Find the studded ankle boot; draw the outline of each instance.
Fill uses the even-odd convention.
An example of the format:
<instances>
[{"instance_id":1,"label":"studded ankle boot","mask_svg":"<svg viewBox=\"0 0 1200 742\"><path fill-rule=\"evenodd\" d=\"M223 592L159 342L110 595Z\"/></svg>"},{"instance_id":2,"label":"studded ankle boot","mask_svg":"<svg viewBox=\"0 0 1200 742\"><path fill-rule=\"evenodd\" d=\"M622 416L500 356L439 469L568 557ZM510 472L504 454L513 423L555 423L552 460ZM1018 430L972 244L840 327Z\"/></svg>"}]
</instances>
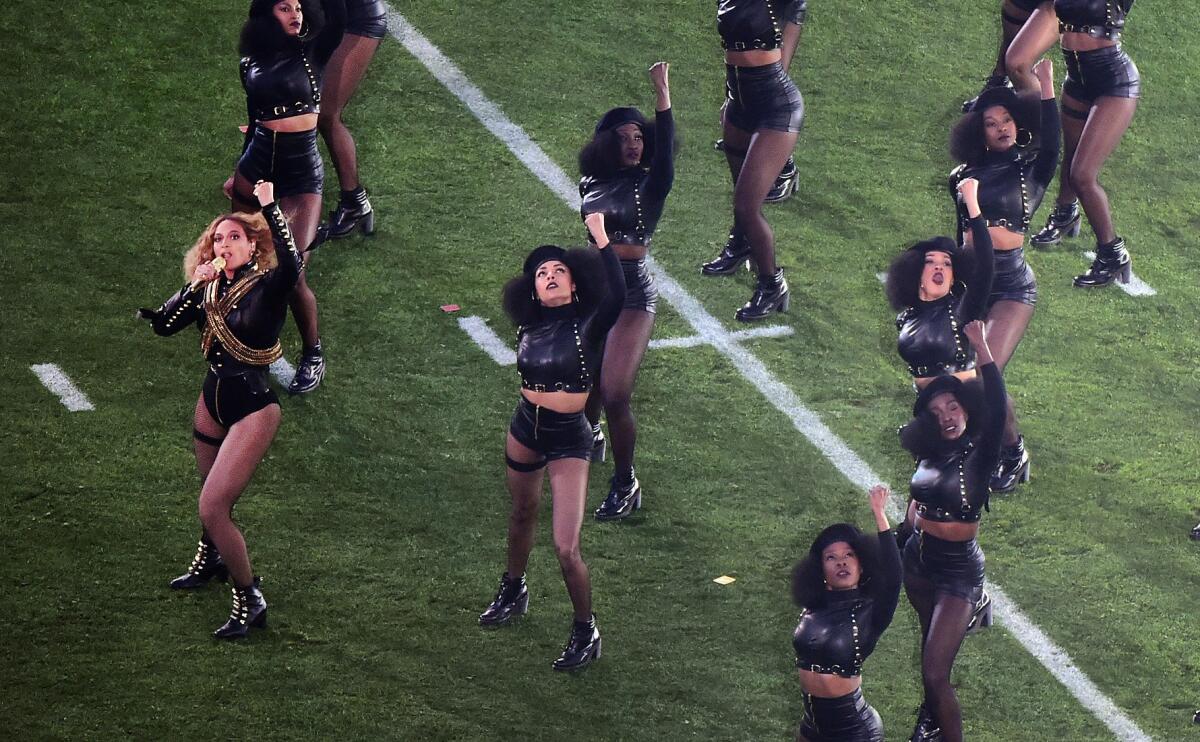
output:
<instances>
[{"instance_id":1,"label":"studded ankle boot","mask_svg":"<svg viewBox=\"0 0 1200 742\"><path fill-rule=\"evenodd\" d=\"M574 621L568 641L561 655L553 663L553 669L560 671L569 671L582 668L601 656L601 638L596 622L596 618L593 613L588 621Z\"/></svg>"},{"instance_id":2,"label":"studded ankle boot","mask_svg":"<svg viewBox=\"0 0 1200 742\"><path fill-rule=\"evenodd\" d=\"M931 713L923 702L918 709L918 715L915 727L910 738L910 742L940 742L942 739L941 731L933 719Z\"/></svg>"},{"instance_id":3,"label":"studded ankle boot","mask_svg":"<svg viewBox=\"0 0 1200 742\"><path fill-rule=\"evenodd\" d=\"M702 265L702 274L712 276L733 274L744 264L749 264L751 254L750 241L734 226L730 231L727 241L718 256Z\"/></svg>"},{"instance_id":4,"label":"studded ankle boot","mask_svg":"<svg viewBox=\"0 0 1200 742\"><path fill-rule=\"evenodd\" d=\"M599 422L592 425L592 447L589 453L589 461L603 463L606 458L607 443Z\"/></svg>"},{"instance_id":5,"label":"studded ankle boot","mask_svg":"<svg viewBox=\"0 0 1200 742\"><path fill-rule=\"evenodd\" d=\"M765 199L765 203L777 203L787 200L795 191L798 173L793 156L789 157L771 189Z\"/></svg>"},{"instance_id":6,"label":"studded ankle boot","mask_svg":"<svg viewBox=\"0 0 1200 742\"><path fill-rule=\"evenodd\" d=\"M528 592L524 574L517 578L512 578L506 571L502 576L496 596L491 603L479 617L479 623L483 626L499 626L508 622L513 616L526 614L528 607Z\"/></svg>"},{"instance_id":7,"label":"studded ankle boot","mask_svg":"<svg viewBox=\"0 0 1200 742\"><path fill-rule=\"evenodd\" d=\"M192 561L185 573L174 579L169 584L169 588L177 590L186 590L195 589L205 586L213 577L225 582L228 575L228 571L217 550L207 533L203 533Z\"/></svg>"},{"instance_id":8,"label":"studded ankle boot","mask_svg":"<svg viewBox=\"0 0 1200 742\"><path fill-rule=\"evenodd\" d=\"M631 471L629 481L623 481L615 474L611 479L608 495L599 508L595 509L594 516L597 521L610 521L624 519L640 508L642 493L640 486L635 474Z\"/></svg>"},{"instance_id":9,"label":"studded ankle boot","mask_svg":"<svg viewBox=\"0 0 1200 742\"><path fill-rule=\"evenodd\" d=\"M991 626L993 622L992 600L986 592L982 592L981 596L974 606L973 612L968 624L966 632L968 635L974 633L980 629Z\"/></svg>"},{"instance_id":10,"label":"studded ankle boot","mask_svg":"<svg viewBox=\"0 0 1200 742\"><path fill-rule=\"evenodd\" d=\"M1019 437L1017 443L1012 446L1006 446L1001 449L1000 461L996 471L991 480L990 489L992 493L1007 493L1013 491L1019 483L1028 482L1030 477L1030 458L1023 441L1023 437Z\"/></svg>"},{"instance_id":11,"label":"studded ankle boot","mask_svg":"<svg viewBox=\"0 0 1200 742\"><path fill-rule=\"evenodd\" d=\"M374 212L368 199L366 189L360 185L352 191L341 191L339 202L336 210L331 213L330 222L326 226L328 239L339 239L350 235L356 228L360 229L363 235L371 235L374 231Z\"/></svg>"},{"instance_id":12,"label":"studded ankle boot","mask_svg":"<svg viewBox=\"0 0 1200 742\"><path fill-rule=\"evenodd\" d=\"M1030 239L1031 245L1043 247L1059 244L1064 236L1074 237L1079 234L1081 227L1081 217L1078 199L1066 205L1056 205L1049 216L1045 227L1033 235Z\"/></svg>"},{"instance_id":13,"label":"studded ankle boot","mask_svg":"<svg viewBox=\"0 0 1200 742\"><path fill-rule=\"evenodd\" d=\"M256 578L253 584L245 588L234 586L232 609L228 620L213 633L214 638L223 639L234 639L246 636L250 628L266 628L267 605Z\"/></svg>"},{"instance_id":14,"label":"studded ankle boot","mask_svg":"<svg viewBox=\"0 0 1200 742\"><path fill-rule=\"evenodd\" d=\"M790 302L790 292L782 269L777 269L773 275L767 276L760 275L756 288L750 300L736 312L736 318L740 321L746 322L764 319L774 312L786 312Z\"/></svg>"},{"instance_id":15,"label":"studded ankle boot","mask_svg":"<svg viewBox=\"0 0 1200 742\"><path fill-rule=\"evenodd\" d=\"M1124 283L1128 283L1131 277L1131 258L1123 238L1118 237L1111 242L1097 245L1095 259L1086 272L1074 278L1074 286L1087 288L1107 286L1115 280Z\"/></svg>"}]
</instances>

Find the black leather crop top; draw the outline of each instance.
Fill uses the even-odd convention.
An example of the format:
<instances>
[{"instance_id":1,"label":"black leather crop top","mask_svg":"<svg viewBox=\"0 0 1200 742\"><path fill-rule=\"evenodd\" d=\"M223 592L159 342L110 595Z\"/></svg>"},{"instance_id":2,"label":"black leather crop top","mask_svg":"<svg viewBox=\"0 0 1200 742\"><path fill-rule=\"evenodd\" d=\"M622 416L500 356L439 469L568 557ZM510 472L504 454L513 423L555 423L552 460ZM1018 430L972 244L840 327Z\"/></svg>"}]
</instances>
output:
<instances>
[{"instance_id":1,"label":"black leather crop top","mask_svg":"<svg viewBox=\"0 0 1200 742\"><path fill-rule=\"evenodd\" d=\"M652 162L649 168L634 167L621 170L612 178L582 177L579 184L581 199L580 216L585 217L591 213L603 213L606 232L611 242L649 246L673 183L674 173L673 157L674 127L672 111L669 109L655 113L655 138Z\"/></svg>"},{"instance_id":2,"label":"black leather crop top","mask_svg":"<svg viewBox=\"0 0 1200 742\"><path fill-rule=\"evenodd\" d=\"M807 0L718 0L717 27L723 49L735 51L778 49L782 46L783 36L782 28L784 23L803 24L807 10Z\"/></svg>"},{"instance_id":3,"label":"black leather crop top","mask_svg":"<svg viewBox=\"0 0 1200 742\"><path fill-rule=\"evenodd\" d=\"M1054 9L1059 21L1059 33L1072 32L1084 33L1095 38L1119 40L1127 16L1135 0L1054 0Z\"/></svg>"},{"instance_id":4,"label":"black leather crop top","mask_svg":"<svg viewBox=\"0 0 1200 742\"><path fill-rule=\"evenodd\" d=\"M820 673L851 677L860 675L865 661L873 651L880 637L892 621L898 602L901 583L901 560L895 536L891 529L879 533L880 574L873 576L871 590L857 589L841 591L828 591L822 604L816 607L806 607L793 634L793 644L798 668Z\"/></svg>"},{"instance_id":5,"label":"black leather crop top","mask_svg":"<svg viewBox=\"0 0 1200 742\"><path fill-rule=\"evenodd\" d=\"M951 172L949 182L951 197L955 200L959 223L959 241L969 227L966 207L958 197L957 188L962 179L973 178L979 180L978 197L982 217L989 227L1000 226L1012 232L1023 234L1027 232L1032 217L1039 207L1057 167L1060 144L1060 122L1057 104L1054 99L1041 100L1041 131L1039 148L1032 151L1020 146L1014 146L1003 152L987 151L979 162L964 163Z\"/></svg>"},{"instance_id":6,"label":"black leather crop top","mask_svg":"<svg viewBox=\"0 0 1200 742\"><path fill-rule=\"evenodd\" d=\"M272 54L243 57L240 63L241 80L247 97L247 112L251 132L256 122L276 120L309 113L319 113L321 78L325 65L340 42L344 31L346 13L344 0L321 0L326 22L319 33L308 39L289 39L284 48Z\"/></svg>"},{"instance_id":7,"label":"black leather crop top","mask_svg":"<svg viewBox=\"0 0 1200 742\"><path fill-rule=\"evenodd\" d=\"M601 251L608 292L604 301L586 314L581 314L577 302L558 307L542 307L542 321L520 327L518 331L517 366L523 389L539 392L550 391L587 392L591 390L594 372L599 369L605 338L620 313L625 293L625 282L619 259L613 250L606 248Z\"/></svg>"},{"instance_id":8,"label":"black leather crop top","mask_svg":"<svg viewBox=\"0 0 1200 742\"><path fill-rule=\"evenodd\" d=\"M897 349L913 377L934 377L968 370L974 367L974 353L961 329L964 324L981 317L986 308L994 272L994 256L991 239L982 217L970 220L975 254L975 270L964 286L956 282L957 290L933 302L921 302L904 310L896 318L898 332Z\"/></svg>"},{"instance_id":9,"label":"black leather crop top","mask_svg":"<svg viewBox=\"0 0 1200 742\"><path fill-rule=\"evenodd\" d=\"M302 261L284 217L277 204L270 204L262 210L272 230L277 266L264 274L224 317L225 324L239 341L253 349L270 349L278 340L287 315L288 299L300 276ZM148 313L154 332L162 336L172 335L189 326L197 325L203 330L207 321L202 288L194 290L189 283L154 312ZM262 367L237 361L217 340L212 343L206 356L213 371L221 377L235 376ZM223 297L238 281L258 268L257 263L253 261L236 271L232 281L222 273L218 280L218 295Z\"/></svg>"},{"instance_id":10,"label":"black leather crop top","mask_svg":"<svg viewBox=\"0 0 1200 742\"><path fill-rule=\"evenodd\" d=\"M947 444L945 451L937 456L920 460L910 482L910 496L917 504L916 513L924 519L942 522L978 522L987 506L990 482L999 461L1001 441L1006 414L1006 391L1002 376L994 362L980 367L979 372L984 388L984 397L987 410L985 427Z\"/></svg>"}]
</instances>

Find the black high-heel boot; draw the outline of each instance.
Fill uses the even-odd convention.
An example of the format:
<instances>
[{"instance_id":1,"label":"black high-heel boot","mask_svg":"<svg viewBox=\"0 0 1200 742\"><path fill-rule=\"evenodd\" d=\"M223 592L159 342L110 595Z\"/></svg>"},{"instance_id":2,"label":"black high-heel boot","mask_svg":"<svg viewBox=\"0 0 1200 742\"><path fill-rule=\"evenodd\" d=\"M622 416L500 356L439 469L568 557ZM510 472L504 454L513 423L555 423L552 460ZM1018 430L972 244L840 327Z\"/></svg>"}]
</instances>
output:
<instances>
[{"instance_id":1,"label":"black high-heel boot","mask_svg":"<svg viewBox=\"0 0 1200 742\"><path fill-rule=\"evenodd\" d=\"M941 731L934 721L926 705L923 702L918 709L918 715L915 727L910 738L910 742L940 742L942 735Z\"/></svg>"},{"instance_id":2,"label":"black high-heel boot","mask_svg":"<svg viewBox=\"0 0 1200 742\"><path fill-rule=\"evenodd\" d=\"M789 157L771 189L765 199L765 203L778 203L786 200L794 194L798 177L798 173L793 156Z\"/></svg>"},{"instance_id":3,"label":"black high-heel boot","mask_svg":"<svg viewBox=\"0 0 1200 742\"><path fill-rule=\"evenodd\" d=\"M1030 238L1031 245L1045 247L1061 243L1064 236L1071 237L1077 236L1081 229L1081 217L1078 199L1066 205L1056 205L1049 216L1046 225Z\"/></svg>"},{"instance_id":4,"label":"black high-heel boot","mask_svg":"<svg viewBox=\"0 0 1200 742\"><path fill-rule=\"evenodd\" d=\"M992 493L1007 493L1013 491L1019 483L1025 483L1029 481L1031 464L1029 455L1024 445L1023 437L1019 436L1017 444L1003 447L997 469L990 482L990 489Z\"/></svg>"},{"instance_id":5,"label":"black high-heel boot","mask_svg":"<svg viewBox=\"0 0 1200 742\"><path fill-rule=\"evenodd\" d=\"M630 482L620 482L615 474L610 481L610 489L606 498L601 505L594 511L594 516L597 521L610 521L624 519L640 508L642 493L639 481L631 471Z\"/></svg>"},{"instance_id":6,"label":"black high-heel boot","mask_svg":"<svg viewBox=\"0 0 1200 742\"><path fill-rule=\"evenodd\" d=\"M593 440L591 450L589 454L589 461L594 462L604 462L606 458L606 439L601 428L600 423L594 423L592 427Z\"/></svg>"},{"instance_id":7,"label":"black high-heel boot","mask_svg":"<svg viewBox=\"0 0 1200 742\"><path fill-rule=\"evenodd\" d=\"M203 533L192 561L185 573L174 579L169 584L169 588L177 590L186 590L195 589L205 586L213 577L225 582L228 575L227 567L223 562L217 549L207 534Z\"/></svg>"},{"instance_id":8,"label":"black high-heel boot","mask_svg":"<svg viewBox=\"0 0 1200 742\"><path fill-rule=\"evenodd\" d=\"M759 276L756 288L750 300L736 312L736 318L740 321L746 322L764 319L774 312L786 312L790 302L790 291L782 269L777 269L773 276Z\"/></svg>"},{"instance_id":9,"label":"black high-heel boot","mask_svg":"<svg viewBox=\"0 0 1200 742\"><path fill-rule=\"evenodd\" d=\"M587 622L574 621L567 644L562 653L553 663L553 669L560 671L569 671L582 668L601 656L601 638L596 622L596 618L593 613Z\"/></svg>"},{"instance_id":10,"label":"black high-heel boot","mask_svg":"<svg viewBox=\"0 0 1200 742\"><path fill-rule=\"evenodd\" d=\"M524 574L517 578L511 578L506 571L502 576L496 596L491 603L479 617L480 626L500 626L507 622L515 615L522 615L526 613L528 608L528 592Z\"/></svg>"},{"instance_id":11,"label":"black high-heel boot","mask_svg":"<svg viewBox=\"0 0 1200 742\"><path fill-rule=\"evenodd\" d=\"M967 627L966 634L971 634L982 628L990 627L993 622L993 612L992 601L989 595L984 591L974 607L973 613Z\"/></svg>"},{"instance_id":12,"label":"black high-heel boot","mask_svg":"<svg viewBox=\"0 0 1200 742\"><path fill-rule=\"evenodd\" d=\"M288 393L293 395L311 392L319 386L326 372L326 364L321 345L319 341L314 348L303 350L297 365L297 370L288 388Z\"/></svg>"},{"instance_id":13,"label":"black high-heel boot","mask_svg":"<svg viewBox=\"0 0 1200 742\"><path fill-rule=\"evenodd\" d=\"M1190 538L1196 541L1200 541L1200 524L1197 524L1190 532Z\"/></svg>"},{"instance_id":14,"label":"black high-heel boot","mask_svg":"<svg viewBox=\"0 0 1200 742\"><path fill-rule=\"evenodd\" d=\"M1128 284L1131 277L1131 258L1123 238L1118 237L1111 242L1097 245L1095 260L1086 272L1074 278L1074 286L1086 288L1107 286L1115 280Z\"/></svg>"},{"instance_id":15,"label":"black high-heel boot","mask_svg":"<svg viewBox=\"0 0 1200 742\"><path fill-rule=\"evenodd\" d=\"M733 274L744 264L748 265L751 258L751 250L749 242L736 228L731 228L727 241L718 256L702 265L702 274L712 276Z\"/></svg>"},{"instance_id":16,"label":"black high-heel boot","mask_svg":"<svg viewBox=\"0 0 1200 742\"><path fill-rule=\"evenodd\" d=\"M267 604L256 579L251 586L243 588L234 586L232 609L228 620L212 634L215 639L233 639L245 637L251 628L266 628Z\"/></svg>"},{"instance_id":17,"label":"black high-heel boot","mask_svg":"<svg viewBox=\"0 0 1200 742\"><path fill-rule=\"evenodd\" d=\"M330 222L323 226L326 230L327 239L339 239L350 235L357 227L365 237L374 234L374 213L365 189L362 185L351 191L342 191L337 208L331 213Z\"/></svg>"}]
</instances>

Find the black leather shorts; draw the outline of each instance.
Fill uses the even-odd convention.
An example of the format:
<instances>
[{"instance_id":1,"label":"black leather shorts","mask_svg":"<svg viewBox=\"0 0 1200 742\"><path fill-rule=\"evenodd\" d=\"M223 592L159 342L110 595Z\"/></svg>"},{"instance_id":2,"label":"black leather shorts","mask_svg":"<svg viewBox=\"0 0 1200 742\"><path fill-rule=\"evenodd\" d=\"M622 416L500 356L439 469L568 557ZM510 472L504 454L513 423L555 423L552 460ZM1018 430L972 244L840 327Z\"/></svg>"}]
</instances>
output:
<instances>
[{"instance_id":1,"label":"black leather shorts","mask_svg":"<svg viewBox=\"0 0 1200 742\"><path fill-rule=\"evenodd\" d=\"M999 301L1005 300L1018 302L1032 306L1036 304L1037 294L1036 276L1026 261L1023 248L1019 248L1012 250L995 250L995 270L992 288L988 303L989 307Z\"/></svg>"},{"instance_id":2,"label":"black leather shorts","mask_svg":"<svg viewBox=\"0 0 1200 742\"><path fill-rule=\"evenodd\" d=\"M518 442L544 456L546 461L567 458L589 459L593 444L593 429L583 412L563 414L534 404L522 396L511 419L509 431Z\"/></svg>"},{"instance_id":3,"label":"black leather shorts","mask_svg":"<svg viewBox=\"0 0 1200 742\"><path fill-rule=\"evenodd\" d=\"M809 742L884 742L883 726L879 714L865 702L860 688L847 695L831 699L811 696L808 692L803 694L805 715L798 732Z\"/></svg>"},{"instance_id":4,"label":"black leather shorts","mask_svg":"<svg viewBox=\"0 0 1200 742\"><path fill-rule=\"evenodd\" d=\"M649 272L645 259L639 260L620 260L625 279L626 293L622 308L644 311L655 315L658 296L658 292L653 275Z\"/></svg>"},{"instance_id":5,"label":"black leather shorts","mask_svg":"<svg viewBox=\"0 0 1200 742\"><path fill-rule=\"evenodd\" d=\"M738 129L749 132L766 129L798 133L802 127L804 112L803 98L794 83L784 70L780 61L772 64L756 67L739 67L727 64L726 94L728 101L725 113L726 120Z\"/></svg>"},{"instance_id":6,"label":"black leather shorts","mask_svg":"<svg viewBox=\"0 0 1200 742\"><path fill-rule=\"evenodd\" d=\"M347 0L346 5L347 19L345 29L345 33L376 39L382 39L387 33L386 18L387 9L382 0Z\"/></svg>"},{"instance_id":7,"label":"black leather shorts","mask_svg":"<svg viewBox=\"0 0 1200 742\"><path fill-rule=\"evenodd\" d=\"M219 377L211 368L203 384L202 393L205 406L209 413L218 424L227 429L246 417L272 404L279 404L278 397L268 383L266 377L266 370L247 372L236 376Z\"/></svg>"},{"instance_id":8,"label":"black leather shorts","mask_svg":"<svg viewBox=\"0 0 1200 742\"><path fill-rule=\"evenodd\" d=\"M308 193L322 194L324 167L317 145L317 130L291 133L276 132L258 123L255 128L250 144L243 153L237 164L237 170L252 184L262 179L273 183L276 198Z\"/></svg>"},{"instance_id":9,"label":"black leather shorts","mask_svg":"<svg viewBox=\"0 0 1200 742\"><path fill-rule=\"evenodd\" d=\"M965 599L973 604L979 600L983 591L985 558L975 539L959 542L940 539L916 528L904 547L903 556L904 577L932 583L935 594L946 594Z\"/></svg>"},{"instance_id":10,"label":"black leather shorts","mask_svg":"<svg viewBox=\"0 0 1200 742\"><path fill-rule=\"evenodd\" d=\"M1067 67L1067 75L1063 85L1063 94L1090 103L1102 96L1125 98L1140 98L1141 79L1138 69L1127 53L1118 45L1087 51L1063 51Z\"/></svg>"}]
</instances>

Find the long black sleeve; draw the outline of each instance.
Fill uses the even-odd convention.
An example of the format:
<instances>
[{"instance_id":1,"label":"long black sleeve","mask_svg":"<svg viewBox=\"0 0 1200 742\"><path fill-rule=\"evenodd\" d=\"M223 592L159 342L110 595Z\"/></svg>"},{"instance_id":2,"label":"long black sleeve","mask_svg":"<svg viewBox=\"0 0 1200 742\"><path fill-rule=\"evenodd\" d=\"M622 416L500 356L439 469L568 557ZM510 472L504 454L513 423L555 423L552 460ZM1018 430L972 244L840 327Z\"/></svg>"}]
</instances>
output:
<instances>
[{"instance_id":1,"label":"long black sleeve","mask_svg":"<svg viewBox=\"0 0 1200 742\"><path fill-rule=\"evenodd\" d=\"M597 307L589 323L588 329L589 339L594 342L606 335L616 321L623 307L626 290L624 274L619 260L611 246L600 250L608 293L601 305Z\"/></svg>"},{"instance_id":2,"label":"long black sleeve","mask_svg":"<svg viewBox=\"0 0 1200 742\"><path fill-rule=\"evenodd\" d=\"M958 319L964 323L982 317L991 293L995 267L994 248L986 222L981 215L970 219L975 265L973 275L968 278L967 289L959 304Z\"/></svg>"},{"instance_id":3,"label":"long black sleeve","mask_svg":"<svg viewBox=\"0 0 1200 742\"><path fill-rule=\"evenodd\" d=\"M645 188L648 195L658 200L664 200L672 188L674 176L674 147L675 133L672 109L669 108L663 111L655 111L655 149Z\"/></svg>"},{"instance_id":4,"label":"long black sleeve","mask_svg":"<svg viewBox=\"0 0 1200 742\"><path fill-rule=\"evenodd\" d=\"M1060 152L1061 132L1060 116L1057 101L1053 98L1041 100L1041 140L1037 157L1032 170L1033 179L1044 188L1049 184L1057 169Z\"/></svg>"},{"instance_id":5,"label":"long black sleeve","mask_svg":"<svg viewBox=\"0 0 1200 742\"><path fill-rule=\"evenodd\" d=\"M242 154L249 148L253 136L256 124L255 116L251 106L249 94L246 88L246 79L250 61L249 57L245 57L240 60L239 66L240 78L242 82L243 88L246 93L247 129L244 135Z\"/></svg>"},{"instance_id":6,"label":"long black sleeve","mask_svg":"<svg viewBox=\"0 0 1200 742\"><path fill-rule=\"evenodd\" d=\"M303 268L303 262L286 220L276 202L263 207L263 213L271 229L277 265L264 280L269 280L272 291L280 295L286 295L294 289Z\"/></svg>"},{"instance_id":7,"label":"long black sleeve","mask_svg":"<svg viewBox=\"0 0 1200 742\"><path fill-rule=\"evenodd\" d=\"M902 579L901 558L897 540L891 528L878 533L880 559L879 574L872 577L874 584L871 591L876 603L872 624L877 637L890 625L898 604Z\"/></svg>"},{"instance_id":8,"label":"long black sleeve","mask_svg":"<svg viewBox=\"0 0 1200 742\"><path fill-rule=\"evenodd\" d=\"M142 314L150 319L153 331L160 336L170 336L194 324L203 317L203 288L193 291L190 284L185 284L181 290L163 303L156 312Z\"/></svg>"},{"instance_id":9,"label":"long black sleeve","mask_svg":"<svg viewBox=\"0 0 1200 742\"><path fill-rule=\"evenodd\" d=\"M970 452L967 465L970 469L966 496L971 505L977 509L985 506L988 500L990 479L999 462L1002 439L1007 410L1007 394L1002 375L993 361L978 368L984 389L984 399L987 410L987 419L984 428L975 440L975 448Z\"/></svg>"}]
</instances>

